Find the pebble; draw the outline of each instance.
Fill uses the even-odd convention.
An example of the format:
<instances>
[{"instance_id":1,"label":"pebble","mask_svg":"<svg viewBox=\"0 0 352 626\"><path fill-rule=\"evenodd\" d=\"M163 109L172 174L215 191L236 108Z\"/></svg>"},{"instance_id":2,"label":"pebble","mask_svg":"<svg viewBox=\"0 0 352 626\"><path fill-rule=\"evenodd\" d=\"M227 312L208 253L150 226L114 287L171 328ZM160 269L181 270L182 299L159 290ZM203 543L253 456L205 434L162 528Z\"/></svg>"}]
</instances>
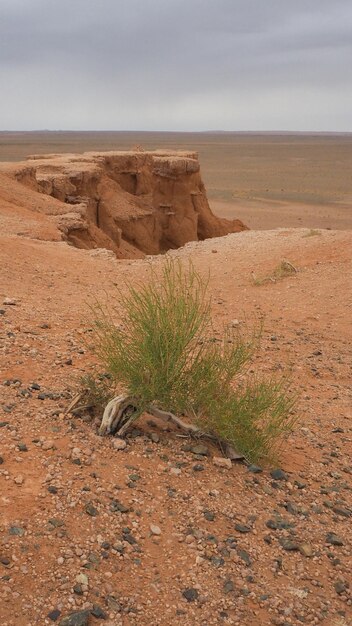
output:
<instances>
[{"instance_id":1,"label":"pebble","mask_svg":"<svg viewBox=\"0 0 352 626\"><path fill-rule=\"evenodd\" d=\"M232 467L232 463L230 459L223 457L213 457L213 463L215 466L220 467L226 469L231 469Z\"/></svg>"},{"instance_id":2,"label":"pebble","mask_svg":"<svg viewBox=\"0 0 352 626\"><path fill-rule=\"evenodd\" d=\"M286 473L281 469L275 469L270 472L270 476L275 480L279 481L284 480L286 481L287 479L288 478Z\"/></svg>"},{"instance_id":3,"label":"pebble","mask_svg":"<svg viewBox=\"0 0 352 626\"><path fill-rule=\"evenodd\" d=\"M14 480L15 484L19 485L20 486L24 483L24 479L23 475L19 475L17 476L16 476Z\"/></svg>"},{"instance_id":4,"label":"pebble","mask_svg":"<svg viewBox=\"0 0 352 626\"><path fill-rule=\"evenodd\" d=\"M152 524L150 526L150 530L152 534L157 536L161 535L161 530L159 526Z\"/></svg>"},{"instance_id":5,"label":"pebble","mask_svg":"<svg viewBox=\"0 0 352 626\"><path fill-rule=\"evenodd\" d=\"M209 455L209 451L208 447L202 444L197 444L193 446L192 446L190 451L194 454L196 455L207 456Z\"/></svg>"},{"instance_id":6,"label":"pebble","mask_svg":"<svg viewBox=\"0 0 352 626\"><path fill-rule=\"evenodd\" d=\"M46 451L50 450L54 448L54 442L51 440L47 440L43 442L42 446L42 450Z\"/></svg>"},{"instance_id":7,"label":"pebble","mask_svg":"<svg viewBox=\"0 0 352 626\"><path fill-rule=\"evenodd\" d=\"M332 532L329 532L326 537L326 543L337 546L343 546L344 544L344 542L339 536Z\"/></svg>"},{"instance_id":8,"label":"pebble","mask_svg":"<svg viewBox=\"0 0 352 626\"><path fill-rule=\"evenodd\" d=\"M51 620L51 621L56 622L60 616L61 615L61 611L57 609L56 609L52 611L46 616Z\"/></svg>"},{"instance_id":9,"label":"pebble","mask_svg":"<svg viewBox=\"0 0 352 626\"><path fill-rule=\"evenodd\" d=\"M184 597L187 601L188 603L193 602L198 599L199 595L199 592L194 588L188 588L182 591L183 598Z\"/></svg>"},{"instance_id":10,"label":"pebble","mask_svg":"<svg viewBox=\"0 0 352 626\"><path fill-rule=\"evenodd\" d=\"M114 438L112 442L112 445L115 450L120 451L125 450L127 446L127 442L123 439L119 438Z\"/></svg>"},{"instance_id":11,"label":"pebble","mask_svg":"<svg viewBox=\"0 0 352 626\"><path fill-rule=\"evenodd\" d=\"M6 297L3 301L3 305L9 306L13 306L17 305L17 300L13 298Z\"/></svg>"},{"instance_id":12,"label":"pebble","mask_svg":"<svg viewBox=\"0 0 352 626\"><path fill-rule=\"evenodd\" d=\"M299 550L302 555L308 558L313 556L313 547L308 543L302 543L298 545L299 549Z\"/></svg>"},{"instance_id":13,"label":"pebble","mask_svg":"<svg viewBox=\"0 0 352 626\"><path fill-rule=\"evenodd\" d=\"M89 622L90 611L84 610L85 611L80 611L72 613L64 618L59 622L59 626L88 626Z\"/></svg>"}]
</instances>

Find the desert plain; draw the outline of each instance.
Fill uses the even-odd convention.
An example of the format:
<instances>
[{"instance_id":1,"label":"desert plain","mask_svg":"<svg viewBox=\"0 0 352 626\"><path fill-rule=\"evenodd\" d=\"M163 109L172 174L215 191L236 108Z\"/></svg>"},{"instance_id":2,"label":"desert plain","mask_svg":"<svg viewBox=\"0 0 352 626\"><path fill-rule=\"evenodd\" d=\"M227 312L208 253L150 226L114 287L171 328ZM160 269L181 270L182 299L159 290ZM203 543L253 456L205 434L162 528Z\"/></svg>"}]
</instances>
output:
<instances>
[{"instance_id":1,"label":"desert plain","mask_svg":"<svg viewBox=\"0 0 352 626\"><path fill-rule=\"evenodd\" d=\"M349 626L352 622L351 578L351 467L352 217L352 135L278 135L187 133L42 133L0 133L0 322L1 338L0 371L0 614L2 626L33 626L45 624L130 626L152 624L156 626L232 624L240 626L319 624L323 626ZM264 325L262 341L250 369L273 376L287 371L298 397L296 427L283 443L277 466L253 466L239 462L218 464L219 451L209 444L203 447L146 418L126 437L126 447L117 445L113 437L98 437L97 424L66 411L81 379L96 363L90 348L90 303L112 301L117 288L149 280L151 266L158 272L166 257L190 261L208 279L216 332L228 323L243 327L260 318ZM60 236L55 220L60 200L36 191L33 180L13 176L28 154L102 152L131 150L197 151L210 206L215 216L241 220L249 229L176 247L163 254L118 258L104 247L78 248ZM288 260L297 271L279 279L270 279L281 261ZM41 160L43 186L50 167Z\"/></svg>"}]
</instances>

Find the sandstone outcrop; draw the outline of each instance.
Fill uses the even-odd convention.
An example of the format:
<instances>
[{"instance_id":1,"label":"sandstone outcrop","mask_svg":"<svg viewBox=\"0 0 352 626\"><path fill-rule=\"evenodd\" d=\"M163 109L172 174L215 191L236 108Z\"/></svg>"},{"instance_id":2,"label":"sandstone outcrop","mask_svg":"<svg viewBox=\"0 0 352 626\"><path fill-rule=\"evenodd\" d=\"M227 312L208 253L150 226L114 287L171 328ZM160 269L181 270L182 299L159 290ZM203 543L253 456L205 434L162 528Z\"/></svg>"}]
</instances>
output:
<instances>
[{"instance_id":1,"label":"sandstone outcrop","mask_svg":"<svg viewBox=\"0 0 352 626\"><path fill-rule=\"evenodd\" d=\"M200 167L197 154L193 152L113 152L35 156L20 164L1 164L1 173L16 180L16 192L12 202L49 216L61 233L61 237L79 248L105 248L112 251L120 258L134 258L150 254L156 254L183 246L186 242L215 237L247 229L240 220L226 220L215 216L209 206L200 173ZM4 199L4 188L2 184L0 194ZM51 199L43 201L43 194ZM25 186L27 194L22 194Z\"/></svg>"}]
</instances>

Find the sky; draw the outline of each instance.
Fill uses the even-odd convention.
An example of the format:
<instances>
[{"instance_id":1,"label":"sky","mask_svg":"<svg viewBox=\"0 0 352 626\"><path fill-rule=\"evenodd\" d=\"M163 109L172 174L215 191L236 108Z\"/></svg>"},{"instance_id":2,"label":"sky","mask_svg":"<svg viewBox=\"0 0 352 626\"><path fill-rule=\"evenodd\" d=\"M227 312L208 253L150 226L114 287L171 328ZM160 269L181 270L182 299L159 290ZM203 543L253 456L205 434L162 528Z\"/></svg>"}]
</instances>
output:
<instances>
[{"instance_id":1,"label":"sky","mask_svg":"<svg viewBox=\"0 0 352 626\"><path fill-rule=\"evenodd\" d=\"M212 130L253 131L285 130L296 131L352 131L352 0L0 0L0 130L147 130L192 131Z\"/></svg>"}]
</instances>

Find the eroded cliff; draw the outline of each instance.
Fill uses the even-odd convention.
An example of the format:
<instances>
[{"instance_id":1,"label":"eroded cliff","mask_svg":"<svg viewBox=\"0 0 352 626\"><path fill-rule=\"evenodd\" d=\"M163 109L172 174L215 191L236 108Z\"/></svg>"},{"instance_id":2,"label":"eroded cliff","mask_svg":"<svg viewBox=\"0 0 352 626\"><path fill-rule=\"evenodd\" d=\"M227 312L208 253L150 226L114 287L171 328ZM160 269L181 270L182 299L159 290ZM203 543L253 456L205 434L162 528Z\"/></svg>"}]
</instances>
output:
<instances>
[{"instance_id":1,"label":"eroded cliff","mask_svg":"<svg viewBox=\"0 0 352 626\"><path fill-rule=\"evenodd\" d=\"M1 165L1 171L17 181L17 194L22 200L20 187L25 186L27 191L27 208L46 214L55 223L63 238L80 248L107 248L121 258L136 257L146 254L156 254L182 246L187 242L220 236L247 229L241 221L220 219L214 215L209 206L200 173L200 167L197 154L192 152L116 152L31 156L25 163ZM39 193L50 197L50 202L39 201Z\"/></svg>"}]
</instances>

